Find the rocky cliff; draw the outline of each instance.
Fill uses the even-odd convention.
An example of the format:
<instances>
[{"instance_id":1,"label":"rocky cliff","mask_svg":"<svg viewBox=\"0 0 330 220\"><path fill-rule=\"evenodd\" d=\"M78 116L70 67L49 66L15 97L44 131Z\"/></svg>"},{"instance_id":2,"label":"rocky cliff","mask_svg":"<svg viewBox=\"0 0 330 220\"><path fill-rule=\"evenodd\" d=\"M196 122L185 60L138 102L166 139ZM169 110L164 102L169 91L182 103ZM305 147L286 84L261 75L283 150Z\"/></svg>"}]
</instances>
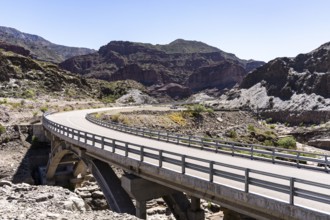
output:
<instances>
[{"instance_id":1,"label":"rocky cliff","mask_svg":"<svg viewBox=\"0 0 330 220\"><path fill-rule=\"evenodd\" d=\"M240 83L249 70L253 69L263 64L263 62L242 60L231 54L222 51L201 42L193 41L187 41L180 39L166 45L156 45L119 41L113 41L106 45L101 47L98 52L88 55L73 57L61 63L60 67L75 73L110 81L129 79L137 81L147 86L158 85L165 86L171 83L175 83L194 91L210 88L216 88L221 89L226 88L230 88L237 83ZM184 94L190 94L188 91ZM168 87L173 89L173 86ZM172 96L170 91L169 95Z\"/></svg>"},{"instance_id":2,"label":"rocky cliff","mask_svg":"<svg viewBox=\"0 0 330 220\"><path fill-rule=\"evenodd\" d=\"M0 41L17 46L23 47L31 52L31 56L40 60L49 61L57 63L64 61L64 60L74 56L82 55L95 52L94 50L86 48L70 47L54 44L50 42L39 36L25 33L19 31L13 28L5 27L0 26Z\"/></svg>"},{"instance_id":3,"label":"rocky cliff","mask_svg":"<svg viewBox=\"0 0 330 220\"><path fill-rule=\"evenodd\" d=\"M36 60L31 57L20 55L28 52L23 48L18 46L5 44L0 44L0 97L15 98L27 98L32 99L44 96L59 98L74 99L97 98L107 102L113 102L121 96L126 94L129 89L138 89L141 91L146 92L145 87L136 82L132 81L108 82L92 79L87 79L58 68L58 66L52 63Z\"/></svg>"},{"instance_id":4,"label":"rocky cliff","mask_svg":"<svg viewBox=\"0 0 330 220\"><path fill-rule=\"evenodd\" d=\"M278 58L273 60L247 75L240 85L241 88L249 88L261 82L266 89L269 96L273 96L281 98L283 100L289 100L293 94L306 94L308 95L314 93L325 98L330 98L330 43L327 43L309 53L305 54L300 54L294 58Z\"/></svg>"}]
</instances>

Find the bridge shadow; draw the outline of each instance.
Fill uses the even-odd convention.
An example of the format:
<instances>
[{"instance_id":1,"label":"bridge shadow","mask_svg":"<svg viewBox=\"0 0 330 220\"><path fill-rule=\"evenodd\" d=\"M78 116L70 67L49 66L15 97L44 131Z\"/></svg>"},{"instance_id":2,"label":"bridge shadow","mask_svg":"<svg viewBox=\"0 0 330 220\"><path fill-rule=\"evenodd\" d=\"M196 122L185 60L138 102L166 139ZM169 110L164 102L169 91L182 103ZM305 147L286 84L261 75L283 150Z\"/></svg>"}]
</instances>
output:
<instances>
[{"instance_id":1,"label":"bridge shadow","mask_svg":"<svg viewBox=\"0 0 330 220\"><path fill-rule=\"evenodd\" d=\"M20 163L17 168L15 173L12 178L12 183L21 183L23 182L31 184L39 185L40 181L38 175L38 166L46 166L48 161L48 157L50 152L50 144L46 142L40 142L36 137L32 135L32 130L29 126L28 131L28 136L24 139L25 136L20 135L21 137L21 144L23 148L28 148Z\"/></svg>"}]
</instances>

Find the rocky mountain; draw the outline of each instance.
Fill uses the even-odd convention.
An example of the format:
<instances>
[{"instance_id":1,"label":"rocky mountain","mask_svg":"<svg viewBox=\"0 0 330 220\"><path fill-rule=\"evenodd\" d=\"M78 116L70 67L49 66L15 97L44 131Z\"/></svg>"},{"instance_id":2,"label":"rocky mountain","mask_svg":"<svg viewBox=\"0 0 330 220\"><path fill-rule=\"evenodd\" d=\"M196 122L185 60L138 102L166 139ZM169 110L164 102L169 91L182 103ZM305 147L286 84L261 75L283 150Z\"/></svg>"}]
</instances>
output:
<instances>
[{"instance_id":1,"label":"rocky mountain","mask_svg":"<svg viewBox=\"0 0 330 220\"><path fill-rule=\"evenodd\" d=\"M69 47L55 44L50 42L39 36L25 33L19 31L13 28L5 27L0 26L0 41L4 42L11 45L20 46L30 51L30 55L39 60L49 61L57 63L61 62L67 59L72 57L92 53L96 51L87 48Z\"/></svg>"},{"instance_id":2,"label":"rocky mountain","mask_svg":"<svg viewBox=\"0 0 330 220\"><path fill-rule=\"evenodd\" d=\"M61 97L78 99L91 98L99 98L106 102L113 102L121 96L126 94L129 89L138 89L144 92L145 88L139 83L132 81L108 82L92 79L86 79L61 69L55 64L33 59L32 57L26 56L28 52L23 48L18 46L0 43L0 97L17 98L28 98L33 99L42 96L56 97L61 98Z\"/></svg>"},{"instance_id":3,"label":"rocky mountain","mask_svg":"<svg viewBox=\"0 0 330 220\"><path fill-rule=\"evenodd\" d=\"M86 76L110 81L130 79L141 83L146 86L153 86L158 85L157 89L160 87L173 89L174 83L183 87L174 86L178 93L174 96L183 97L193 92L209 88L216 88L220 89L229 88L242 81L243 77L251 70L263 64L263 62L248 60L241 60L234 55L222 51L201 42L193 41L188 41L180 39L166 45L156 45L119 41L113 41L102 47L95 53L71 58L61 63L60 67L69 71ZM173 97L173 92L169 92L168 95ZM167 83L172 85L166 87Z\"/></svg>"},{"instance_id":4,"label":"rocky mountain","mask_svg":"<svg viewBox=\"0 0 330 220\"><path fill-rule=\"evenodd\" d=\"M329 42L306 54L300 54L293 58L287 58L287 57L275 59L247 75L240 85L241 88L250 88L260 82L266 89L269 96L273 96L281 98L283 100L288 100L295 94L306 94L308 95L313 93L326 98L330 98L330 42Z\"/></svg>"},{"instance_id":5,"label":"rocky mountain","mask_svg":"<svg viewBox=\"0 0 330 220\"><path fill-rule=\"evenodd\" d=\"M320 124L329 121L330 103L330 43L326 43L318 48L306 54L300 54L293 58L284 57L275 59L249 73L243 80L239 87L231 90L224 94L216 101L211 104L216 108L235 108L252 109L260 115L264 117L278 122L289 123L293 125L299 125L303 123L310 124Z\"/></svg>"}]
</instances>

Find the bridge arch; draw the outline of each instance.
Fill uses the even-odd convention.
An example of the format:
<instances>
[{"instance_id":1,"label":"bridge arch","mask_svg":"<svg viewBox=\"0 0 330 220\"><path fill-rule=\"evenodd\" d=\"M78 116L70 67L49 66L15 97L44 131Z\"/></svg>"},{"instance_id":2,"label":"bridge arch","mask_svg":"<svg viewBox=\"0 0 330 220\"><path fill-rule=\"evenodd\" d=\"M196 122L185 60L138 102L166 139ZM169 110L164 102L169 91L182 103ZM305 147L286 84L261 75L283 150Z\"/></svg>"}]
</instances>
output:
<instances>
[{"instance_id":1,"label":"bridge arch","mask_svg":"<svg viewBox=\"0 0 330 220\"><path fill-rule=\"evenodd\" d=\"M52 184L61 185L56 182L55 177L58 172L63 177L64 170L68 174L69 180L66 181L72 184L71 186L77 186L88 172L92 173L104 195L111 210L120 213L127 213L135 215L135 207L130 197L122 187L121 182L109 164L96 159L90 158L84 154L84 150L71 144L63 142L59 143L54 143L45 172L46 172L46 182Z\"/></svg>"}]
</instances>

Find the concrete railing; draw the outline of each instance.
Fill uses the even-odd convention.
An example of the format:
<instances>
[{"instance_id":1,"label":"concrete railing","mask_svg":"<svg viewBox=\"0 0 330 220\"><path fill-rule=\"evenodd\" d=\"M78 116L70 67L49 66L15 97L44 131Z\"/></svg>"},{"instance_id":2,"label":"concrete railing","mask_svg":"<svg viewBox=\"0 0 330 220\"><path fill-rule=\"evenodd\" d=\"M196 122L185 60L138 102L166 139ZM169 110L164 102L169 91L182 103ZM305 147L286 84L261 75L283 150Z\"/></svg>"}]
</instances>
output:
<instances>
[{"instance_id":1,"label":"concrete railing","mask_svg":"<svg viewBox=\"0 0 330 220\"><path fill-rule=\"evenodd\" d=\"M47 119L47 113L43 118L43 126L49 131L57 136L71 139L73 143L77 145L93 147L144 163L160 168L166 169L196 178L212 183L222 185L218 181L219 177L243 184L242 188L236 189L248 193L251 186L256 186L260 188L284 194L288 196L286 203L295 206L295 198L302 198L311 201L320 202L326 204L330 204L330 197L329 193L321 193L330 189L330 185L309 181L302 179L279 175L269 172L265 172L227 164L209 160L194 157L168 151L153 148L128 142L118 140L79 130L64 126ZM270 197L263 191L259 195L266 198ZM201 174L200 176L192 175L193 170ZM269 177L271 180L265 180L265 177ZM169 164L173 168L168 168ZM167 166L163 166L166 162Z\"/></svg>"},{"instance_id":2,"label":"concrete railing","mask_svg":"<svg viewBox=\"0 0 330 220\"><path fill-rule=\"evenodd\" d=\"M123 132L157 140L173 143L180 145L211 151L218 153L222 153L234 156L238 156L248 158L252 160L260 160L280 164L295 166L298 168L304 168L328 172L330 164L329 160L330 156L326 155L301 151L265 146L260 145L226 141L212 138L203 138L195 136L188 136L144 128L129 126L117 123L109 122L95 118L92 114L87 114L85 118L89 121L98 125L108 128Z\"/></svg>"}]
</instances>

